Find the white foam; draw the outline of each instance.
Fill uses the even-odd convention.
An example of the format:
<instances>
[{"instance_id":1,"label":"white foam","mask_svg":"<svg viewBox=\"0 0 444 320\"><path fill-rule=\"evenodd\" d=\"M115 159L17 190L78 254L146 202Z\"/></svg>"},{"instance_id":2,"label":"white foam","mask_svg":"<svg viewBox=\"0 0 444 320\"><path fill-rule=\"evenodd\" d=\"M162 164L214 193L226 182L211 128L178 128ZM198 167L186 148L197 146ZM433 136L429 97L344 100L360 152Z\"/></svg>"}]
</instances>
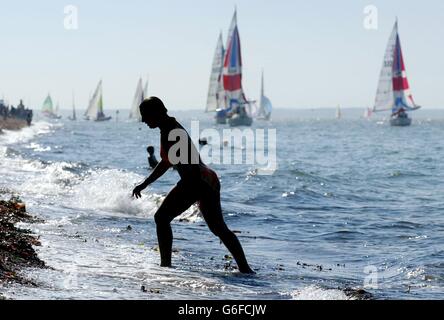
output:
<instances>
[{"instance_id":1,"label":"white foam","mask_svg":"<svg viewBox=\"0 0 444 320\"><path fill-rule=\"evenodd\" d=\"M31 194L39 198L46 197L50 198L63 195L70 192L71 186L78 180L79 176L72 172L65 169L76 168L75 164L64 162L59 162L48 164L44 164L38 161L29 161L23 160L21 168L21 172L24 170L31 174L28 177L19 187L20 191L26 194Z\"/></svg>"},{"instance_id":2,"label":"white foam","mask_svg":"<svg viewBox=\"0 0 444 320\"><path fill-rule=\"evenodd\" d=\"M26 142L30 140L39 135L47 134L47 133L51 132L53 128L63 126L60 124L53 124L44 121L40 121L33 123L30 127L26 127L18 131L4 130L4 134L0 135L0 145L9 145L17 143L21 143Z\"/></svg>"},{"instance_id":3,"label":"white foam","mask_svg":"<svg viewBox=\"0 0 444 320\"><path fill-rule=\"evenodd\" d=\"M351 300L343 291L336 289L328 289L322 288L314 285L310 286L304 288L300 290L296 290L290 293L293 300Z\"/></svg>"},{"instance_id":4,"label":"white foam","mask_svg":"<svg viewBox=\"0 0 444 320\"><path fill-rule=\"evenodd\" d=\"M76 185L72 189L72 197L69 205L74 208L99 211L103 212L107 214L111 213L119 215L146 217L153 216L166 196L152 192L150 186L142 192L142 198L136 199L132 197L132 191L136 185L143 181L144 177L134 173L122 170L114 169L105 169L92 172ZM197 206L193 206L186 211L178 218L191 222L200 221L200 213Z\"/></svg>"},{"instance_id":5,"label":"white foam","mask_svg":"<svg viewBox=\"0 0 444 320\"><path fill-rule=\"evenodd\" d=\"M92 209L121 214L139 216L148 216L153 215L158 206L162 197L158 195L149 193L149 189L145 190L141 199L134 199L131 195L133 189L137 183L142 181L143 177L134 173L124 171L115 169L105 169L92 172L88 175L80 183L73 187L72 194L72 201L71 206L83 209Z\"/></svg>"}]
</instances>

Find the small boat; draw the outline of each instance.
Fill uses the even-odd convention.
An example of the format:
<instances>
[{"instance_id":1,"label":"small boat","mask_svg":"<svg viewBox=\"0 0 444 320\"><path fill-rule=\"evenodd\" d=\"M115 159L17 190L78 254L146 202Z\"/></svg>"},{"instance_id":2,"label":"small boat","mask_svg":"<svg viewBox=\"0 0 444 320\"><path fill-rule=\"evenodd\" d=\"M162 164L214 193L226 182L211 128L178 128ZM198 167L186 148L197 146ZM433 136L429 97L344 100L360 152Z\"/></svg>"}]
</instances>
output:
<instances>
[{"instance_id":1,"label":"small boat","mask_svg":"<svg viewBox=\"0 0 444 320\"><path fill-rule=\"evenodd\" d=\"M264 91L264 74L262 71L261 84L261 95L260 100L259 109L257 113L257 119L260 120L270 120L272 111L272 104L269 98L265 96Z\"/></svg>"},{"instance_id":2,"label":"small boat","mask_svg":"<svg viewBox=\"0 0 444 320\"><path fill-rule=\"evenodd\" d=\"M26 108L21 99L19 104L16 108L12 106L8 106L3 99L0 99L0 133L2 133L2 129L15 130L19 129L26 126L30 126L32 122L33 116L33 110Z\"/></svg>"},{"instance_id":3,"label":"small boat","mask_svg":"<svg viewBox=\"0 0 444 320\"><path fill-rule=\"evenodd\" d=\"M107 116L104 114L103 107L102 84L102 80L100 80L94 93L91 99L90 100L88 108L85 113L84 116L85 116L85 120L89 120L98 122L111 120L112 118L111 116Z\"/></svg>"},{"instance_id":4,"label":"small boat","mask_svg":"<svg viewBox=\"0 0 444 320\"><path fill-rule=\"evenodd\" d=\"M145 86L144 88L143 86L143 82L142 78L139 78L133 100L132 107L130 113L129 118L141 122L142 118L139 107L145 98L147 98L148 90L148 80L146 81Z\"/></svg>"},{"instance_id":5,"label":"small boat","mask_svg":"<svg viewBox=\"0 0 444 320\"><path fill-rule=\"evenodd\" d=\"M42 108L42 114L46 117L52 119L61 119L61 115L60 117L57 113L58 112L54 112L53 103L52 99L49 93L48 94L45 100L44 101ZM57 108L56 111L58 109L58 105L57 104Z\"/></svg>"},{"instance_id":6,"label":"small boat","mask_svg":"<svg viewBox=\"0 0 444 320\"><path fill-rule=\"evenodd\" d=\"M336 109L336 119L339 120L342 118L342 113L340 105L338 105Z\"/></svg>"},{"instance_id":7,"label":"small boat","mask_svg":"<svg viewBox=\"0 0 444 320\"><path fill-rule=\"evenodd\" d=\"M406 126L410 126L412 122L412 119L408 117L407 113L406 112L402 112L394 116L392 116L390 120L391 127L392 126L402 126L400 127Z\"/></svg>"},{"instance_id":8,"label":"small boat","mask_svg":"<svg viewBox=\"0 0 444 320\"><path fill-rule=\"evenodd\" d=\"M409 83L407 78L405 65L401 45L398 29L398 21L396 21L388 43L380 76L373 112L387 111L391 110L390 124L393 126L410 126L413 121L409 117L408 112L416 110L420 108L415 102L411 93Z\"/></svg>"},{"instance_id":9,"label":"small boat","mask_svg":"<svg viewBox=\"0 0 444 320\"><path fill-rule=\"evenodd\" d=\"M371 108L367 107L364 112L363 118L364 117L366 119L370 119L372 115L372 111L373 111Z\"/></svg>"},{"instance_id":10,"label":"small boat","mask_svg":"<svg viewBox=\"0 0 444 320\"><path fill-rule=\"evenodd\" d=\"M72 111L72 116L68 117L68 119L72 121L76 121L77 117L76 118L75 102L74 94L73 92Z\"/></svg>"}]
</instances>

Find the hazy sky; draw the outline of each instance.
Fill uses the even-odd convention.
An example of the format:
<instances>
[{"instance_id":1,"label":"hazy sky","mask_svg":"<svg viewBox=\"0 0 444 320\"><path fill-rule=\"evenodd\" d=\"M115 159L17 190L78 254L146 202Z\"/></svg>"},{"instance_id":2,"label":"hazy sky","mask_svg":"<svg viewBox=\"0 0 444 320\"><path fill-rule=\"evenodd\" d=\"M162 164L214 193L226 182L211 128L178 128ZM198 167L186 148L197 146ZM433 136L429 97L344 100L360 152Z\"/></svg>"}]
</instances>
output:
<instances>
[{"instance_id":1,"label":"hazy sky","mask_svg":"<svg viewBox=\"0 0 444 320\"><path fill-rule=\"evenodd\" d=\"M171 109L203 109L205 105L212 59L219 31L226 35L235 5L237 5L244 66L243 83L248 99L258 99L261 69L265 68L266 92L276 107L306 108L342 105L346 107L363 107L372 105L385 47L396 16L399 20L400 33L410 82L417 103L426 107L444 107L444 0L414 1L399 0L381 1L340 0L336 1L258 0L221 1L203 0L164 0L160 1L138 0L121 1L87 0L1 1L0 54L0 94L15 105L21 97L38 109L49 91L64 109L71 107L71 91L75 91L78 109L84 108L99 79L103 79L105 108L129 108L139 76L150 77L149 94L162 97ZM364 29L364 9L368 4L378 7L379 30ZM78 8L78 30L65 30L65 6L71 4Z\"/></svg>"}]
</instances>

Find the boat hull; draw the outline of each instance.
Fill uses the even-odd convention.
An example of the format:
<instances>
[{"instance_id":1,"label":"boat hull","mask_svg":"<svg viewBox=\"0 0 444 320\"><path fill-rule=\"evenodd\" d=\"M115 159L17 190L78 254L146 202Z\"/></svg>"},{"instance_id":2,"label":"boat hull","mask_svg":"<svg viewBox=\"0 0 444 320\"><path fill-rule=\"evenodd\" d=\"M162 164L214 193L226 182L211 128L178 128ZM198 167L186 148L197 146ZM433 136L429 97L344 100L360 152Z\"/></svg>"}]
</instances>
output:
<instances>
[{"instance_id":1,"label":"boat hull","mask_svg":"<svg viewBox=\"0 0 444 320\"><path fill-rule=\"evenodd\" d=\"M412 119L410 118L402 118L396 117L398 118L392 118L390 121L390 125L393 126L403 127L410 126L412 122Z\"/></svg>"},{"instance_id":2,"label":"boat hull","mask_svg":"<svg viewBox=\"0 0 444 320\"><path fill-rule=\"evenodd\" d=\"M258 119L256 120L269 121L271 120L271 114L268 114L268 115L256 118Z\"/></svg>"},{"instance_id":3,"label":"boat hull","mask_svg":"<svg viewBox=\"0 0 444 320\"><path fill-rule=\"evenodd\" d=\"M226 124L227 122L227 115L226 110L222 109L218 109L217 108L215 117L216 123L217 124Z\"/></svg>"},{"instance_id":4,"label":"boat hull","mask_svg":"<svg viewBox=\"0 0 444 320\"><path fill-rule=\"evenodd\" d=\"M250 117L246 116L239 116L235 115L230 118L229 118L228 122L231 127L244 126L251 126L253 121L254 120Z\"/></svg>"},{"instance_id":5,"label":"boat hull","mask_svg":"<svg viewBox=\"0 0 444 320\"><path fill-rule=\"evenodd\" d=\"M58 120L56 119L60 119L63 117L52 113L43 113L43 114L46 118L53 119Z\"/></svg>"},{"instance_id":6,"label":"boat hull","mask_svg":"<svg viewBox=\"0 0 444 320\"><path fill-rule=\"evenodd\" d=\"M225 124L227 123L227 119L225 118L220 117L216 117L216 124Z\"/></svg>"},{"instance_id":7,"label":"boat hull","mask_svg":"<svg viewBox=\"0 0 444 320\"><path fill-rule=\"evenodd\" d=\"M105 117L96 119L93 121L99 122L108 121L112 119L111 115L110 117Z\"/></svg>"}]
</instances>

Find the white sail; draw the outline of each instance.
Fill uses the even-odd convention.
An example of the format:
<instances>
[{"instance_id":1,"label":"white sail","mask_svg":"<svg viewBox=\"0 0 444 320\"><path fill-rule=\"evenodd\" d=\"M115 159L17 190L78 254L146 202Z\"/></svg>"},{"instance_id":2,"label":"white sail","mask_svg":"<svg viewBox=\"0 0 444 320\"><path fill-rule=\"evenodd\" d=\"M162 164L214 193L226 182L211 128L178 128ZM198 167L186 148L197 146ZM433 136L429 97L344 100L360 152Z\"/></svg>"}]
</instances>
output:
<instances>
[{"instance_id":1,"label":"white sail","mask_svg":"<svg viewBox=\"0 0 444 320\"><path fill-rule=\"evenodd\" d=\"M374 112L381 111L391 110L394 104L393 97L393 71L394 53L396 45L396 41L398 32L398 24L396 21L388 43L385 54L382 69L380 75L376 97L375 104L373 110Z\"/></svg>"},{"instance_id":2,"label":"white sail","mask_svg":"<svg viewBox=\"0 0 444 320\"><path fill-rule=\"evenodd\" d=\"M143 92L143 100L148 98L148 87L149 79L147 76L147 79L145 83L145 86Z\"/></svg>"},{"instance_id":3,"label":"white sail","mask_svg":"<svg viewBox=\"0 0 444 320\"><path fill-rule=\"evenodd\" d=\"M50 95L51 94L48 94L43 104L42 108L42 112L48 114L53 114L53 104L52 99Z\"/></svg>"},{"instance_id":4,"label":"white sail","mask_svg":"<svg viewBox=\"0 0 444 320\"><path fill-rule=\"evenodd\" d=\"M216 111L217 109L221 107L223 97L223 87L221 79L222 74L223 70L223 61L225 53L224 47L223 45L222 34L220 34L218 40L215 53L214 55L211 73L206 107L206 112Z\"/></svg>"},{"instance_id":5,"label":"white sail","mask_svg":"<svg viewBox=\"0 0 444 320\"><path fill-rule=\"evenodd\" d=\"M92 97L89 102L88 108L84 114L87 119L92 120L97 120L99 112L101 111L102 105L102 80L100 80L94 93Z\"/></svg>"},{"instance_id":6,"label":"white sail","mask_svg":"<svg viewBox=\"0 0 444 320\"><path fill-rule=\"evenodd\" d=\"M259 109L257 116L258 118L269 119L271 115L272 109L272 104L269 98L265 96L264 91L265 91L264 86L264 75L262 71L261 86L261 95Z\"/></svg>"},{"instance_id":7,"label":"white sail","mask_svg":"<svg viewBox=\"0 0 444 320\"><path fill-rule=\"evenodd\" d=\"M342 118L342 114L341 110L340 105L338 105L336 111L336 119L338 119L338 120Z\"/></svg>"},{"instance_id":8,"label":"white sail","mask_svg":"<svg viewBox=\"0 0 444 320\"><path fill-rule=\"evenodd\" d=\"M142 102L144 98L144 92L142 79L140 78L138 82L133 100L132 106L130 114L130 119L134 119L138 121L142 120L139 107Z\"/></svg>"}]
</instances>

